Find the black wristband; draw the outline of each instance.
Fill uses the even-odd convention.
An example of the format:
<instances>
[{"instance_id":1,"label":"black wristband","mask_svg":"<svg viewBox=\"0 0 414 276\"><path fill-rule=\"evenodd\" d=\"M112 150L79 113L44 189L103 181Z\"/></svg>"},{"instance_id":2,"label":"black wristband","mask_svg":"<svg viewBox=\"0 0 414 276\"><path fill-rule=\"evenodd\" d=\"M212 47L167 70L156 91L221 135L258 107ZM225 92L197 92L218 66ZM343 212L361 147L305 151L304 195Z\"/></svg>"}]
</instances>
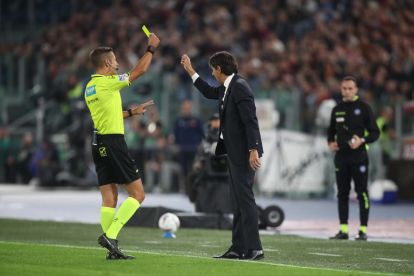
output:
<instances>
[{"instance_id":1,"label":"black wristband","mask_svg":"<svg viewBox=\"0 0 414 276\"><path fill-rule=\"evenodd\" d=\"M131 109L126 110L128 111L129 117L132 117L133 116L132 111Z\"/></svg>"},{"instance_id":2,"label":"black wristband","mask_svg":"<svg viewBox=\"0 0 414 276\"><path fill-rule=\"evenodd\" d=\"M148 46L146 51L152 53L150 54L154 54L156 49L154 46L150 45Z\"/></svg>"}]
</instances>

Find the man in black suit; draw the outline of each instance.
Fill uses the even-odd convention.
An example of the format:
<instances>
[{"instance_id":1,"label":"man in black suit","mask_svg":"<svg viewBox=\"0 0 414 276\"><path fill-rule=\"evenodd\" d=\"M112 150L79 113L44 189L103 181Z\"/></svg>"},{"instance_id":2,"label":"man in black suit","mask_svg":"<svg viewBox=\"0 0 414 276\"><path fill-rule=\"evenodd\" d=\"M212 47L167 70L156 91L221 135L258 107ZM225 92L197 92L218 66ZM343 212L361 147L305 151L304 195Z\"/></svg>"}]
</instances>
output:
<instances>
[{"instance_id":1,"label":"man in black suit","mask_svg":"<svg viewBox=\"0 0 414 276\"><path fill-rule=\"evenodd\" d=\"M220 87L213 87L208 84L196 73L191 64L190 58L186 55L182 55L181 64L191 77L195 86L206 98L219 100L220 128L219 140L217 145L215 155L227 154L230 176L230 192L233 210L232 246L223 254L215 258L259 260L265 257L263 252L258 230L258 213L252 188L254 181L255 172L261 165L260 159L263 151L253 94L246 80L237 74L237 64L235 59L229 52L217 52L209 58L209 65L216 80L220 83Z\"/></svg>"}]
</instances>

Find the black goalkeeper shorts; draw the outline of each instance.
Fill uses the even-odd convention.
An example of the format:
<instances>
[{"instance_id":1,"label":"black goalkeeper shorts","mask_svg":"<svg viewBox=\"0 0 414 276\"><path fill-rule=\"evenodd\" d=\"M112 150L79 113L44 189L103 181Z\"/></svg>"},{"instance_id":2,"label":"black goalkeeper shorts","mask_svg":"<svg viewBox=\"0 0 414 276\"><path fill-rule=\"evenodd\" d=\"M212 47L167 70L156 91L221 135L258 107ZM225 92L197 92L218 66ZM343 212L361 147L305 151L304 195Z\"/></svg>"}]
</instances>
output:
<instances>
[{"instance_id":1,"label":"black goalkeeper shorts","mask_svg":"<svg viewBox=\"0 0 414 276\"><path fill-rule=\"evenodd\" d=\"M129 153L123 134L108 134L106 135L97 135L96 144L92 146L92 153L96 171L98 178L98 182L100 186L102 185L115 183L118 184L128 184L142 177L135 163L135 161Z\"/></svg>"}]
</instances>

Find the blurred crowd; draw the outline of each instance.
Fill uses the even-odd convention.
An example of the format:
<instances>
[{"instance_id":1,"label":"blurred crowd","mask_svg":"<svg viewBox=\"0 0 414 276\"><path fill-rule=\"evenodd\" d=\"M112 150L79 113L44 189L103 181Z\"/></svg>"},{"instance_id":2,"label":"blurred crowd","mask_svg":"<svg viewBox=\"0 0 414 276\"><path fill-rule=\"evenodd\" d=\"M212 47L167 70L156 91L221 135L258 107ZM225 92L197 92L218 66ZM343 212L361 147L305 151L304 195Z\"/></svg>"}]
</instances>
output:
<instances>
[{"instance_id":1,"label":"blurred crowd","mask_svg":"<svg viewBox=\"0 0 414 276\"><path fill-rule=\"evenodd\" d=\"M92 128L90 121L86 120L86 126L70 131L64 135L46 135L40 143L35 143L32 132L25 132L22 136L11 135L7 127L0 127L0 183L28 183L45 187L64 186L93 187L97 185L96 174L92 163L90 150L91 146L90 133L83 133L83 130ZM199 145L205 137L205 131L208 126L197 116L193 115L191 100L184 100L181 105L181 112L176 118L172 133L168 134L160 119L157 107L150 107L144 116L136 116L125 120L125 139L129 147L130 153L140 168L147 192L184 192L187 178L193 168L193 161L198 150Z\"/></svg>"},{"instance_id":2,"label":"blurred crowd","mask_svg":"<svg viewBox=\"0 0 414 276\"><path fill-rule=\"evenodd\" d=\"M50 7L56 5L56 1L41 1L43 7L36 10L36 17L42 26L40 34L18 43L4 43L0 48L0 54L7 53L33 61L40 55L45 62L46 76L42 97L56 101L59 112L65 115L60 124L67 125L74 121L73 109L80 105L70 103L82 101L83 88L93 70L87 60L89 51L99 45L113 46L123 73L133 67L146 48L146 38L139 28L144 23L161 38L161 47L157 53L151 70L168 81L161 88L171 87L175 92L174 104L180 105L183 100L193 98L191 81L179 64L181 54L188 53L199 73L213 81L206 59L217 50L228 50L238 58L240 74L247 78L258 98L272 99L280 115L279 127L310 133L314 132L316 115L319 105L326 99L340 100L339 81L345 75L351 74L358 77L361 95L371 106L378 116L384 108L392 109L396 103L414 99L414 11L410 0L393 1L389 0L354 1L350 0L283 0L279 1L267 0L221 1L193 0L145 1L141 0L79 1L64 1L70 14L60 10L53 26L48 26L51 22L47 15ZM154 114L143 120L131 123L127 137L138 157L149 163L147 171L158 171L161 158L157 149L171 145L182 146L174 125L162 125L159 115ZM36 66L29 67L27 75L29 84L35 84ZM181 163L186 172L188 160L176 160ZM192 130L191 135L197 135L196 141L200 142L199 134ZM10 16L5 17L12 22L19 20ZM392 119L387 125L392 127Z\"/></svg>"}]
</instances>

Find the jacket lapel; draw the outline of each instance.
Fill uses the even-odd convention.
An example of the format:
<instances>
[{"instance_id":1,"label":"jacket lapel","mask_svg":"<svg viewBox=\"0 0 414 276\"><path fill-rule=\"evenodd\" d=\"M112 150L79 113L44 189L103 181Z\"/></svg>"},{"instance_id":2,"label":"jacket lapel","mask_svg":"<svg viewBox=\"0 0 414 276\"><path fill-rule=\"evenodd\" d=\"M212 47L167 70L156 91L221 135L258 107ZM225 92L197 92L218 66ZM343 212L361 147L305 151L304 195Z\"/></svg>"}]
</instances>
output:
<instances>
[{"instance_id":1,"label":"jacket lapel","mask_svg":"<svg viewBox=\"0 0 414 276\"><path fill-rule=\"evenodd\" d=\"M226 87L222 86L220 87L219 96L219 112L220 116L221 116L223 109L222 99L223 99L225 88Z\"/></svg>"},{"instance_id":2,"label":"jacket lapel","mask_svg":"<svg viewBox=\"0 0 414 276\"><path fill-rule=\"evenodd\" d=\"M228 99L229 99L231 91L232 91L232 87L236 80L239 78L238 75L235 74L232 79L227 90L223 105L222 111L224 115L224 111L226 107Z\"/></svg>"}]
</instances>

